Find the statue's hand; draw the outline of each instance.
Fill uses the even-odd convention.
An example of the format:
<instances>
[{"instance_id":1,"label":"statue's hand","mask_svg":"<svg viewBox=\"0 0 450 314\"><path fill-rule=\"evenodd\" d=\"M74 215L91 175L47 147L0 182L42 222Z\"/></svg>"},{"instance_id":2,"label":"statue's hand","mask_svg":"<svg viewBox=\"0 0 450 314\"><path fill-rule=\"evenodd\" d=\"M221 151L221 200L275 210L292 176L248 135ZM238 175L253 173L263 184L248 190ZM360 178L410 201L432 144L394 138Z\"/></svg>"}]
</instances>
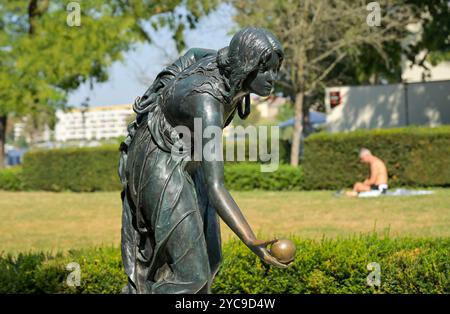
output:
<instances>
[{"instance_id":1,"label":"statue's hand","mask_svg":"<svg viewBox=\"0 0 450 314\"><path fill-rule=\"evenodd\" d=\"M267 246L274 243L278 241L278 239L277 239L266 241L258 240L256 239L251 241L247 245L260 259L269 264L280 268L286 268L293 263L286 264L279 262L275 257L270 254L267 248Z\"/></svg>"}]
</instances>

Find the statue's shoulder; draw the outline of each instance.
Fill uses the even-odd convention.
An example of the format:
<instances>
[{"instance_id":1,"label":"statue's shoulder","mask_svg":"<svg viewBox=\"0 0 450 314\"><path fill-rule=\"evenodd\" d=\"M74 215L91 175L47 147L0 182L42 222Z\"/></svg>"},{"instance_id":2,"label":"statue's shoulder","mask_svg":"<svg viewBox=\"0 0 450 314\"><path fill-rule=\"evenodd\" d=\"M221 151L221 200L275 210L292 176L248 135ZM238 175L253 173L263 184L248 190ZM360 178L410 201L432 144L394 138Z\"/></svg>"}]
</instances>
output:
<instances>
[{"instance_id":1,"label":"statue's shoulder","mask_svg":"<svg viewBox=\"0 0 450 314\"><path fill-rule=\"evenodd\" d=\"M228 102L229 87L227 81L221 73L217 65L216 56L212 55L201 59L178 74L173 82L174 83L172 87L173 96L178 99L184 99L192 95L199 94L209 94L221 102Z\"/></svg>"}]
</instances>

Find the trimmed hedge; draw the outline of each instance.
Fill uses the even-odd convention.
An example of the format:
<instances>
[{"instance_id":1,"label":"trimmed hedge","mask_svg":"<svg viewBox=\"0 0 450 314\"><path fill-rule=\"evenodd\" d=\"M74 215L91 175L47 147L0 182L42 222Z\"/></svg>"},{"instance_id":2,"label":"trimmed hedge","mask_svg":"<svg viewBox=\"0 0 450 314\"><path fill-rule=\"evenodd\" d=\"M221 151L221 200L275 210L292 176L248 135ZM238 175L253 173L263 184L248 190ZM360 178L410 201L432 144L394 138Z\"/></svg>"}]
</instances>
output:
<instances>
[{"instance_id":1,"label":"trimmed hedge","mask_svg":"<svg viewBox=\"0 0 450 314\"><path fill-rule=\"evenodd\" d=\"M231 190L252 190L259 189L275 191L282 190L302 190L304 182L303 177L303 172L301 167L294 167L287 165L280 164L277 170L272 172L261 172L261 165L256 163L243 163L239 164L225 164L225 171L224 175L225 179L225 186Z\"/></svg>"},{"instance_id":2,"label":"trimmed hedge","mask_svg":"<svg viewBox=\"0 0 450 314\"><path fill-rule=\"evenodd\" d=\"M450 186L450 125L435 128L415 127L375 130L359 130L354 132L334 134L322 133L313 135L306 139L304 160L305 188L310 189L334 189L351 186L357 180L362 180L368 176L368 168L359 162L358 154L361 147L369 148L377 156L385 161L388 169L390 186Z\"/></svg>"},{"instance_id":3,"label":"trimmed hedge","mask_svg":"<svg viewBox=\"0 0 450 314\"><path fill-rule=\"evenodd\" d=\"M316 241L296 239L297 255L294 264L286 270L269 267L263 263L240 242L231 241L224 245L224 260L213 285L213 293L427 293L450 293L450 239L399 239L381 238L374 235L342 239ZM9 255L0 255L0 293L119 293L126 282L126 277L123 271L119 249L110 248L71 251L65 255L60 254L28 253L13 257ZM65 283L69 271L64 268L71 262L79 263L81 272L81 286L74 288L68 287ZM368 272L367 265L373 262L380 264L381 287L368 287L367 282Z\"/></svg>"},{"instance_id":4,"label":"trimmed hedge","mask_svg":"<svg viewBox=\"0 0 450 314\"><path fill-rule=\"evenodd\" d=\"M268 138L265 147L272 155L278 152L279 164L285 164L289 163L290 159L290 143L286 140L280 139L278 143L278 151L272 151L272 145L271 138ZM246 161L250 161L250 151L249 146L250 142L248 138L244 140L240 139L241 140L235 140L234 143L233 153L234 159L232 160L238 160L237 151L242 148L245 152L244 156ZM223 140L223 154L225 161L227 157L226 152L228 148L229 143L227 141L229 140ZM263 163L260 159L259 140L257 144L258 157L256 161ZM236 163L236 161L226 161L229 163Z\"/></svg>"},{"instance_id":5,"label":"trimmed hedge","mask_svg":"<svg viewBox=\"0 0 450 314\"><path fill-rule=\"evenodd\" d=\"M77 192L110 191L120 190L121 186L117 172L119 153L117 147L110 146L91 148L78 148L28 151L24 158L23 171L23 184L34 190L62 191L69 190ZM302 190L303 176L301 168L280 164L277 171L271 172L261 172L261 165L257 163L245 163L225 162L225 183L228 188L234 190L251 190L255 189L278 190ZM0 180L0 189L4 188Z\"/></svg>"},{"instance_id":6,"label":"trimmed hedge","mask_svg":"<svg viewBox=\"0 0 450 314\"><path fill-rule=\"evenodd\" d=\"M358 152L361 147L367 147L386 162L388 169L390 186L450 186L450 125L436 128L415 127L392 129L359 131L342 134L321 133L313 135L306 139L304 162L302 167L292 167L281 163L277 171L265 173L261 172L259 163L247 163L225 162L225 183L228 188L234 190L249 190L256 189L277 190L334 189L351 186L355 181L364 179L368 174L368 167L358 162ZM25 155L22 175L19 170L0 170L0 189L12 190L23 189L58 191L69 190L77 192L106 191L119 190L120 186L117 171L119 153L117 146L104 146L93 148L78 148L30 151ZM280 142L280 157L287 156L284 144Z\"/></svg>"},{"instance_id":7,"label":"trimmed hedge","mask_svg":"<svg viewBox=\"0 0 450 314\"><path fill-rule=\"evenodd\" d=\"M121 186L117 172L119 153L118 146L101 146L103 147L85 148L72 148L31 151L25 154L23 165L23 177L26 184L30 189L37 190L59 191L68 190L79 192L103 191L120 190Z\"/></svg>"},{"instance_id":8,"label":"trimmed hedge","mask_svg":"<svg viewBox=\"0 0 450 314\"><path fill-rule=\"evenodd\" d=\"M8 168L2 169L0 171L0 190L15 191L17 191L26 190L26 186L22 177L22 169L19 165L15 167Z\"/></svg>"}]
</instances>

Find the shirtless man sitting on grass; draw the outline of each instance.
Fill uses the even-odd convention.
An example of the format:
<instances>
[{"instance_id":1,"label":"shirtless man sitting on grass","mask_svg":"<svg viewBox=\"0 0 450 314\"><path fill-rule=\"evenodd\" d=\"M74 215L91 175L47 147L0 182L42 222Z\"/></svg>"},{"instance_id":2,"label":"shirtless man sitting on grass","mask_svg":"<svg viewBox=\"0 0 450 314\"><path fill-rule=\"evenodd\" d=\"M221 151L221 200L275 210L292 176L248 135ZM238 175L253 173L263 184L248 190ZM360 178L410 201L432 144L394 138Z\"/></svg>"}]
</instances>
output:
<instances>
[{"instance_id":1,"label":"shirtless man sitting on grass","mask_svg":"<svg viewBox=\"0 0 450 314\"><path fill-rule=\"evenodd\" d=\"M347 196L357 196L359 192L364 192L376 190L384 193L387 191L388 187L387 183L388 179L387 169L383 161L377 157L373 155L368 149L362 148L359 155L361 162L366 163L370 165L370 177L363 182L358 182L354 184L352 191L347 192Z\"/></svg>"}]
</instances>

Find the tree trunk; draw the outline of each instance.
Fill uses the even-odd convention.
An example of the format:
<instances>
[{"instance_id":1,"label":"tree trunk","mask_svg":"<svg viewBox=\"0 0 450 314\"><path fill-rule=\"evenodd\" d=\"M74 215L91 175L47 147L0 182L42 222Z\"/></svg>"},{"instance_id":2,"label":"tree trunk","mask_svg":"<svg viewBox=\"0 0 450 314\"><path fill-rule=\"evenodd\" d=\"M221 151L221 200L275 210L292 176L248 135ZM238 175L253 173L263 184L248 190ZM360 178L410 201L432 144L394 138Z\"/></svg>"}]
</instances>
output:
<instances>
[{"instance_id":1,"label":"tree trunk","mask_svg":"<svg viewBox=\"0 0 450 314\"><path fill-rule=\"evenodd\" d=\"M294 130L292 138L291 155L290 162L292 166L297 166L299 163L299 156L300 148L301 136L303 129L302 122L303 108L304 92L300 92L296 94L295 101L294 110L295 108L295 113L294 120L295 118L294 126Z\"/></svg>"},{"instance_id":2,"label":"tree trunk","mask_svg":"<svg viewBox=\"0 0 450 314\"><path fill-rule=\"evenodd\" d=\"M5 154L5 143L6 135L7 119L6 115L0 115L0 169L3 168L4 168Z\"/></svg>"},{"instance_id":3,"label":"tree trunk","mask_svg":"<svg viewBox=\"0 0 450 314\"><path fill-rule=\"evenodd\" d=\"M29 35L34 35L36 30L36 25L37 19L41 16L48 10L49 6L49 0L31 0L29 3L28 8L29 30Z\"/></svg>"}]
</instances>

